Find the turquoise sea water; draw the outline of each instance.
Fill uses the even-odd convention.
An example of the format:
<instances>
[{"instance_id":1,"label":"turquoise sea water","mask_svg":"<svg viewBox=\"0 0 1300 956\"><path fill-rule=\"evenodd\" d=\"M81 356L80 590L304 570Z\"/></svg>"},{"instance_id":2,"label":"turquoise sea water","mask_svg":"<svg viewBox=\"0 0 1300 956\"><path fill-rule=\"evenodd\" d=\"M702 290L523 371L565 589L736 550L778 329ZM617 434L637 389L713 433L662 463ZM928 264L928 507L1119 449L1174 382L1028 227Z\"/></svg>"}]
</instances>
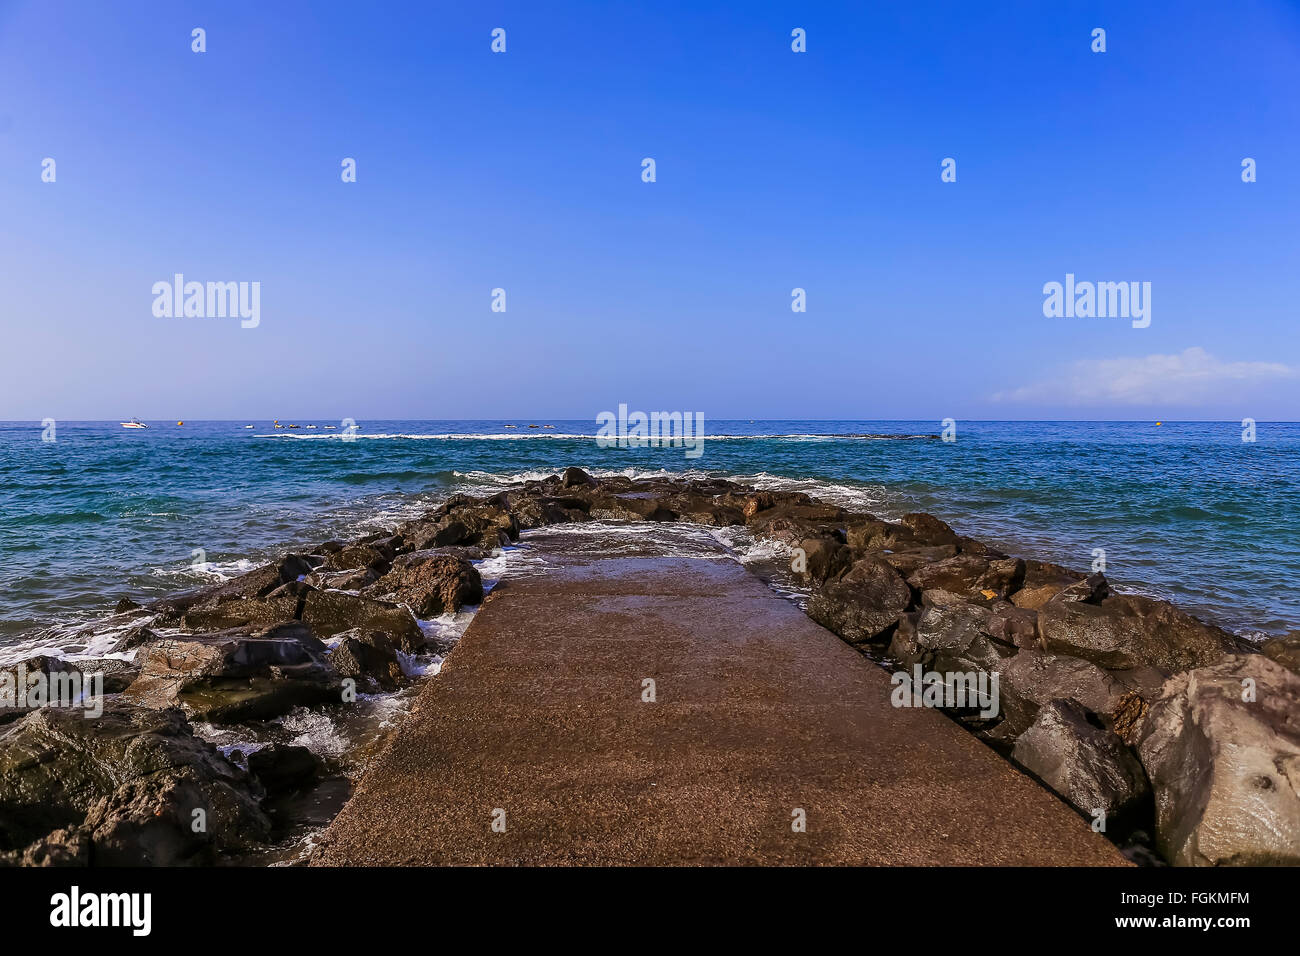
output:
<instances>
[{"instance_id":1,"label":"turquoise sea water","mask_svg":"<svg viewBox=\"0 0 1300 956\"><path fill-rule=\"evenodd\" d=\"M1239 423L958 423L956 441L851 437L877 434L938 435L940 422L707 421L703 456L689 460L680 448L599 448L595 422L517 421L362 421L357 440L346 441L338 421L303 421L299 430L274 430L270 422L151 423L147 430L125 430L117 423L60 422L50 443L37 423L0 423L0 644L12 645L104 615L121 596L143 599L212 580L290 547L389 525L458 490L483 493L575 464L599 472L685 472L752 479L769 486L799 488L886 517L923 509L1012 553L1088 568L1102 547L1112 582L1175 601L1195 614L1243 633L1278 633L1300 625L1300 424L1259 423L1256 442L1246 443Z\"/></svg>"}]
</instances>

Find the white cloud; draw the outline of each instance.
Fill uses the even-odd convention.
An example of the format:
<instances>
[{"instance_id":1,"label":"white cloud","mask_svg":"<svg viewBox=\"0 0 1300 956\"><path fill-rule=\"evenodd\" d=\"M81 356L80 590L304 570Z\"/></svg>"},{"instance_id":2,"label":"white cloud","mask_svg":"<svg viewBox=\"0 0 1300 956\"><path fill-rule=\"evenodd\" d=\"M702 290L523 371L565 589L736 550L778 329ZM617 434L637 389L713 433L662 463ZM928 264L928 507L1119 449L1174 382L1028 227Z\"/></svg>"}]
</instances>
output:
<instances>
[{"instance_id":1,"label":"white cloud","mask_svg":"<svg viewBox=\"0 0 1300 956\"><path fill-rule=\"evenodd\" d=\"M1061 374L1053 379L994 394L991 399L1000 402L1051 402L1069 405L1198 405L1223 397L1225 391L1239 391L1245 387L1296 376L1297 369L1280 363L1251 361L1226 362L1195 346L1177 354L1155 354L1142 357L1079 360L1066 367Z\"/></svg>"}]
</instances>

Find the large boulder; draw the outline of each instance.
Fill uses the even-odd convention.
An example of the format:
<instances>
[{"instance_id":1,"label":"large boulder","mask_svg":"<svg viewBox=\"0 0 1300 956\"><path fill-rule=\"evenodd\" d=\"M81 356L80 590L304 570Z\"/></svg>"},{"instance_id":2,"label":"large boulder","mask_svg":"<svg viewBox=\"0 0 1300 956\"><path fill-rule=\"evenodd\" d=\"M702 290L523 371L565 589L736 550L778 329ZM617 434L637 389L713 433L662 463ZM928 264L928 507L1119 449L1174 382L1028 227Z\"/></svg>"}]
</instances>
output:
<instances>
[{"instance_id":1,"label":"large boulder","mask_svg":"<svg viewBox=\"0 0 1300 956\"><path fill-rule=\"evenodd\" d=\"M1083 600L1061 599L1071 588L1039 609L1038 632L1046 650L1085 658L1111 670L1154 665L1172 672L1215 663L1235 646L1225 632L1205 624L1165 602L1135 595L1113 595L1096 604Z\"/></svg>"},{"instance_id":2,"label":"large boulder","mask_svg":"<svg viewBox=\"0 0 1300 956\"><path fill-rule=\"evenodd\" d=\"M1037 611L1066 588L1083 580L1084 575L1054 564L1033 560L1026 560L1024 578L1020 588L1009 598L1017 607Z\"/></svg>"},{"instance_id":3,"label":"large boulder","mask_svg":"<svg viewBox=\"0 0 1300 956\"><path fill-rule=\"evenodd\" d=\"M966 601L950 592L927 592L921 610L903 617L891 641L889 655L908 667L918 664L943 672L959 672L976 671L999 672L1004 658L1014 653L1014 649L994 642L988 632L989 610Z\"/></svg>"},{"instance_id":4,"label":"large boulder","mask_svg":"<svg viewBox=\"0 0 1300 956\"><path fill-rule=\"evenodd\" d=\"M294 621L252 633L235 631L206 635L186 635L159 641L139 654L140 674L121 696L133 705L155 709L180 706L193 718L223 723L272 718L299 706L312 706L339 698L339 682L326 660L326 648L304 624Z\"/></svg>"},{"instance_id":5,"label":"large boulder","mask_svg":"<svg viewBox=\"0 0 1300 956\"><path fill-rule=\"evenodd\" d=\"M1041 708L1033 724L1018 738L1011 757L1036 776L1082 813L1095 817L1102 810L1108 819L1134 812L1150 792L1145 772L1136 757L1115 733L1098 725L1077 700L1051 700Z\"/></svg>"},{"instance_id":6,"label":"large boulder","mask_svg":"<svg viewBox=\"0 0 1300 956\"><path fill-rule=\"evenodd\" d=\"M1017 559L988 559L982 556L963 553L947 559L921 567L908 576L908 584L919 590L938 589L961 595L968 600L988 603L1005 598L1018 588L1024 574L1024 561Z\"/></svg>"},{"instance_id":7,"label":"large boulder","mask_svg":"<svg viewBox=\"0 0 1300 956\"><path fill-rule=\"evenodd\" d=\"M308 594L302 613L302 621L321 637L331 637L341 632L359 628L366 631L384 631L404 653L417 653L423 649L426 641L424 633L410 610L392 603L337 591L318 591Z\"/></svg>"},{"instance_id":8,"label":"large boulder","mask_svg":"<svg viewBox=\"0 0 1300 956\"><path fill-rule=\"evenodd\" d=\"M994 737L1005 740L1013 739L1032 724L1043 706L1055 699L1074 699L1092 713L1105 717L1113 714L1130 687L1114 675L1089 661L1071 656L1044 653L1025 649L1002 665L1000 684L1003 719L993 733Z\"/></svg>"},{"instance_id":9,"label":"large boulder","mask_svg":"<svg viewBox=\"0 0 1300 956\"><path fill-rule=\"evenodd\" d=\"M369 690L393 691L406 682L395 649L387 634L381 631L363 631L358 629L343 633L330 654L331 663L340 677L362 681Z\"/></svg>"},{"instance_id":10,"label":"large boulder","mask_svg":"<svg viewBox=\"0 0 1300 956\"><path fill-rule=\"evenodd\" d=\"M457 611L466 604L474 605L482 601L484 593L480 574L469 561L456 555L432 551L421 551L399 557L391 570L363 592L367 597L377 597L405 604L419 618L426 619L445 613Z\"/></svg>"},{"instance_id":11,"label":"large boulder","mask_svg":"<svg viewBox=\"0 0 1300 956\"><path fill-rule=\"evenodd\" d=\"M956 545L960 539L951 527L939 519L931 515L923 513L910 513L904 515L900 520L900 524L912 531L917 539L929 545Z\"/></svg>"},{"instance_id":12,"label":"large boulder","mask_svg":"<svg viewBox=\"0 0 1300 956\"><path fill-rule=\"evenodd\" d=\"M1157 846L1168 861L1181 865L1300 865L1300 677L1260 654L1232 655L1219 662L1171 677L1151 705L1136 746L1155 793Z\"/></svg>"},{"instance_id":13,"label":"large boulder","mask_svg":"<svg viewBox=\"0 0 1300 956\"><path fill-rule=\"evenodd\" d=\"M798 545L792 565L793 572L803 580L819 583L841 576L849 569L852 563L852 551L836 536L818 536L803 539Z\"/></svg>"},{"instance_id":14,"label":"large boulder","mask_svg":"<svg viewBox=\"0 0 1300 956\"><path fill-rule=\"evenodd\" d=\"M68 828L62 854L67 863L67 847L86 843L89 860L99 865L172 865L212 861L222 852L237 850L267 837L271 824L258 806L262 793L250 776L194 734L178 709L151 711L110 702L99 719L86 719L77 711L44 708L0 730L0 849L14 850L42 840L32 856L51 852L52 831Z\"/></svg>"},{"instance_id":15,"label":"large boulder","mask_svg":"<svg viewBox=\"0 0 1300 956\"><path fill-rule=\"evenodd\" d=\"M865 558L858 561L840 578L827 584L810 599L807 612L812 618L850 643L859 643L878 639L892 630L912 601L912 594L906 583L888 563L875 558Z\"/></svg>"}]
</instances>

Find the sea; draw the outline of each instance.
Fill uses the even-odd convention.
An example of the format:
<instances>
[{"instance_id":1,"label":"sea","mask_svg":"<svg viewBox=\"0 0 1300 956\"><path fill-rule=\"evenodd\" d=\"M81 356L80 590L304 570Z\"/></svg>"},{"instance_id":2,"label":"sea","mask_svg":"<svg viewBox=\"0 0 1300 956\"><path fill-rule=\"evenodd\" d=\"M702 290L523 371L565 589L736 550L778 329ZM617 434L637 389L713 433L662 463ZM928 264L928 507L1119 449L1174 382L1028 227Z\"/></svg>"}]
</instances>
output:
<instances>
[{"instance_id":1,"label":"sea","mask_svg":"<svg viewBox=\"0 0 1300 956\"><path fill-rule=\"evenodd\" d=\"M936 421L708 421L698 458L679 447L602 447L594 420L360 421L302 420L147 422L147 429L125 429L117 422L0 423L0 663L37 652L85 651L84 634L123 597L143 601L231 576L291 549L393 526L457 492L487 494L576 465L596 475L727 477L772 489L794 489L887 519L922 510L1011 554L1056 562L1082 570L1103 566L1113 586L1170 600L1207 621L1254 639L1300 628L1300 424L1259 422L1249 442L1239 422L957 422L944 441L944 424Z\"/></svg>"}]
</instances>

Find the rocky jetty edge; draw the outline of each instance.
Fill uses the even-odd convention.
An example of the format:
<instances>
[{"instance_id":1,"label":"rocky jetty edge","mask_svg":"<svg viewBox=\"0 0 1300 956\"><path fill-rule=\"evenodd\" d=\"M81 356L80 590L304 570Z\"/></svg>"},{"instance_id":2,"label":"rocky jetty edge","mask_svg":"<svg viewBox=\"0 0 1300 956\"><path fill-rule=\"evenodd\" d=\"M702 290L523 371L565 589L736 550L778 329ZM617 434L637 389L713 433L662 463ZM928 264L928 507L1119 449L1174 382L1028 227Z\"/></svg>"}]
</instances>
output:
<instances>
[{"instance_id":1,"label":"rocky jetty edge","mask_svg":"<svg viewBox=\"0 0 1300 956\"><path fill-rule=\"evenodd\" d=\"M431 639L420 621L481 602L485 589L474 564L536 527L584 521L679 521L714 527L742 526L756 538L776 542L808 592L807 614L861 652L898 672L997 676L999 708L992 719L977 705L948 712L1107 832L1150 826L1160 857L1176 865L1300 864L1300 631L1253 646L1162 601L1112 590L1104 576L1009 556L919 512L891 522L792 492L760 490L727 480L599 478L573 468L481 499L458 494L416 520L351 542L331 541L217 584L141 606L124 600L104 626L127 626L113 650L134 652L134 660L67 661L43 656L6 669L50 676L74 668L103 673L106 702L97 718L70 707L0 709L0 862L16 865L179 865L236 861L276 838L275 803L310 787L321 772L321 760L306 748L274 743L247 754L227 754L195 734L191 720L224 727L271 720L297 708L338 709L362 694L395 690L410 681L398 655L429 652Z\"/></svg>"}]
</instances>

